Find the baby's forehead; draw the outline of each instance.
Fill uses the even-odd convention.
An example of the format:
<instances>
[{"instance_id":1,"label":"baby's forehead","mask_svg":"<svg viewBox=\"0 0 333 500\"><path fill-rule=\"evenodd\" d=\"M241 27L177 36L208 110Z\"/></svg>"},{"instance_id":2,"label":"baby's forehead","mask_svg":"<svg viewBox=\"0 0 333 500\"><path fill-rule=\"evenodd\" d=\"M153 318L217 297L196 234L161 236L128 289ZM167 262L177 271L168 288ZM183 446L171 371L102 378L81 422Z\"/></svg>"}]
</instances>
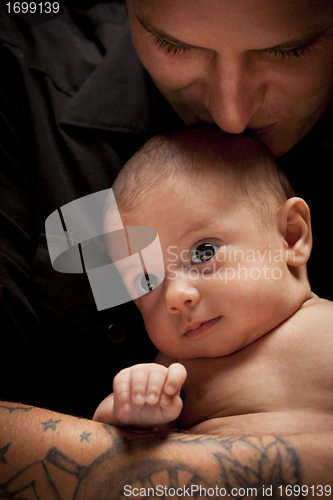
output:
<instances>
[{"instance_id":1,"label":"baby's forehead","mask_svg":"<svg viewBox=\"0 0 333 500\"><path fill-rule=\"evenodd\" d=\"M189 171L185 168L183 171L173 172L166 178L159 180L147 190L146 185L141 192L137 189L135 193L129 191L122 197L127 201L120 200L117 206L109 210L106 216L110 225L115 218L118 210L122 221L124 225L130 225L136 223L144 224L151 219L160 216L167 216L171 205L179 210L177 216L184 218L192 219L197 217L202 211L211 213L219 211L222 204L225 209L227 205L242 204L246 203L250 205L249 201L234 184L231 176L225 175L217 170L208 172L205 170ZM188 206L192 206L192 210L187 210Z\"/></svg>"},{"instance_id":2,"label":"baby's forehead","mask_svg":"<svg viewBox=\"0 0 333 500\"><path fill-rule=\"evenodd\" d=\"M224 160L212 158L205 158L203 154L192 161L190 157L185 161L178 157L175 159L178 163L175 169L172 161L168 164L165 172L161 175L153 177L152 183L150 177L136 178L135 183L131 182L122 190L118 205L123 225L152 225L152 220L159 221L167 216L171 206L177 209L176 218L190 221L203 211L217 212L241 205L256 213L258 221L263 221L266 212L269 219L276 206L276 196L271 185L258 175L259 169L251 173L246 172L248 165L240 169L229 164ZM110 210L108 214L109 225L114 217ZM192 207L192 211L187 210L188 205Z\"/></svg>"}]
</instances>

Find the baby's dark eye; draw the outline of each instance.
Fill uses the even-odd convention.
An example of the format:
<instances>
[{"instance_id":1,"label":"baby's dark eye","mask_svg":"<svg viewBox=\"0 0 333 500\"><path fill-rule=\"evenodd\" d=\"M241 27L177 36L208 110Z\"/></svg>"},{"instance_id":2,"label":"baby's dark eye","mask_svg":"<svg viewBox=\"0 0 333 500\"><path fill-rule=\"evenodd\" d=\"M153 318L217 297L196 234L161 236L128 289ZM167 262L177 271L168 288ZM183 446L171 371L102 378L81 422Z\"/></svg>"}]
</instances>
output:
<instances>
[{"instance_id":1,"label":"baby's dark eye","mask_svg":"<svg viewBox=\"0 0 333 500\"><path fill-rule=\"evenodd\" d=\"M198 264L206 262L210 260L214 257L218 250L220 245L219 245L215 243L208 242L204 242L206 243L201 243L199 244L192 250L191 261L194 264Z\"/></svg>"},{"instance_id":2,"label":"baby's dark eye","mask_svg":"<svg viewBox=\"0 0 333 500\"><path fill-rule=\"evenodd\" d=\"M160 282L156 276L152 274L148 274L144 273L139 279L139 286L143 292L150 292L160 284Z\"/></svg>"}]
</instances>

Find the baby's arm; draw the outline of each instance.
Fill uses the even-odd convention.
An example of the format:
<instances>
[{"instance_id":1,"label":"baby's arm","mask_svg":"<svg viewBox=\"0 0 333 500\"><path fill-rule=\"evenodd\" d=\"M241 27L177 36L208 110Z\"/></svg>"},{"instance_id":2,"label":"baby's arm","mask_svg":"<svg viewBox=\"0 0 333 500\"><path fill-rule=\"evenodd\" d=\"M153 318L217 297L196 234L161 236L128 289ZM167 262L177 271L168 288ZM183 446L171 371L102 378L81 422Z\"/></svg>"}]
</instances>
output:
<instances>
[{"instance_id":1,"label":"baby's arm","mask_svg":"<svg viewBox=\"0 0 333 500\"><path fill-rule=\"evenodd\" d=\"M183 404L179 394L187 375L185 367L179 363L173 363L168 367L155 363L148 364L138 364L120 371L116 376L113 383L114 392L99 405L92 419L105 423L120 426L128 426L146 428L151 428L165 424L177 419L182 409Z\"/></svg>"}]
</instances>

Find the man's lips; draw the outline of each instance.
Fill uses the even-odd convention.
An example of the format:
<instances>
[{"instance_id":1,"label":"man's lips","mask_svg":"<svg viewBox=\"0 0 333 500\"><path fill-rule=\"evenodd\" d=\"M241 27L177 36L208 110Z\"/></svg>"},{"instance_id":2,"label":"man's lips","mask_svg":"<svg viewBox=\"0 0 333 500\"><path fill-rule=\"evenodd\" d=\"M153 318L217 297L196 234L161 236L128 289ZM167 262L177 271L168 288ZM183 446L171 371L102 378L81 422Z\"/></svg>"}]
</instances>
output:
<instances>
[{"instance_id":1,"label":"man's lips","mask_svg":"<svg viewBox=\"0 0 333 500\"><path fill-rule=\"evenodd\" d=\"M276 122L265 126L257 127L248 127L245 129L251 132L255 135L258 136L262 136L267 134L272 131L275 126L276 126ZM195 123L198 124L215 124L214 120L210 119L205 119L198 117L200 116L195 116Z\"/></svg>"},{"instance_id":2,"label":"man's lips","mask_svg":"<svg viewBox=\"0 0 333 500\"><path fill-rule=\"evenodd\" d=\"M204 334L216 324L221 318L221 316L220 316L213 319L206 321L202 322L198 322L192 323L188 328L187 326L187 331L185 332L185 336L193 338Z\"/></svg>"}]
</instances>

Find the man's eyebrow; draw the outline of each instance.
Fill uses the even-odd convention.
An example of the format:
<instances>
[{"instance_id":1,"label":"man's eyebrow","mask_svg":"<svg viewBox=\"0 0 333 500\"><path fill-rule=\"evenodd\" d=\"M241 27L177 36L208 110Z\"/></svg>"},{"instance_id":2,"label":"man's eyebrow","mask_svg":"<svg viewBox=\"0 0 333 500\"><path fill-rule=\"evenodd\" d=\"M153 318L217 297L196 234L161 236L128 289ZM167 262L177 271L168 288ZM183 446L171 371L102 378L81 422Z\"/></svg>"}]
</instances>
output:
<instances>
[{"instance_id":1,"label":"man's eyebrow","mask_svg":"<svg viewBox=\"0 0 333 500\"><path fill-rule=\"evenodd\" d=\"M259 49L253 49L252 52L272 52L278 50L283 50L294 49L313 42L321 36L333 26L333 21L330 21L330 23L326 23L322 28L312 31L300 37L295 38L286 42L270 47ZM138 21L146 31L156 36L167 40L180 46L197 49L202 49L202 47L192 45L182 41L168 34L162 30L158 29L142 18L138 11L135 0L133 0L133 9L136 17Z\"/></svg>"},{"instance_id":2,"label":"man's eyebrow","mask_svg":"<svg viewBox=\"0 0 333 500\"><path fill-rule=\"evenodd\" d=\"M133 0L133 9L136 17L138 21L146 31L156 36L167 40L175 44L189 48L195 48L197 49L202 47L200 47L191 45L179 40L163 31L164 30L160 30L153 26L142 18L138 11L135 0L134 2Z\"/></svg>"},{"instance_id":3,"label":"man's eyebrow","mask_svg":"<svg viewBox=\"0 0 333 500\"><path fill-rule=\"evenodd\" d=\"M316 40L321 36L325 34L332 26L332 21L330 24L320 29L310 32L305 35L293 39L283 43L271 47L260 49L255 49L256 52L271 52L279 50L284 50L293 49L304 46Z\"/></svg>"}]
</instances>

